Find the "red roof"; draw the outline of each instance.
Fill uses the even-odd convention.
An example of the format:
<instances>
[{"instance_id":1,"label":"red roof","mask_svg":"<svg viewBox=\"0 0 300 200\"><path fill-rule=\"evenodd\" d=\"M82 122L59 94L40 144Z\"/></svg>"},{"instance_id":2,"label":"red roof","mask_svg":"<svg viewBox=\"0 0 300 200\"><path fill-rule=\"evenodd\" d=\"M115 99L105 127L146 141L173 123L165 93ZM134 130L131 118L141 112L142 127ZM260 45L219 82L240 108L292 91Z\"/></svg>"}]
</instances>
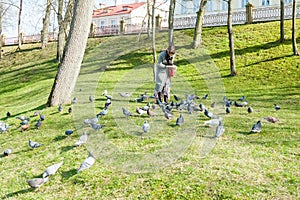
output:
<instances>
[{"instance_id":1,"label":"red roof","mask_svg":"<svg viewBox=\"0 0 300 200\"><path fill-rule=\"evenodd\" d=\"M140 3L125 4L114 6L109 6L104 8L98 9L93 11L93 18L97 17L110 16L124 14L128 14L132 12L132 10L136 9L140 7L145 4L147 3L145 2L138 2Z\"/></svg>"}]
</instances>

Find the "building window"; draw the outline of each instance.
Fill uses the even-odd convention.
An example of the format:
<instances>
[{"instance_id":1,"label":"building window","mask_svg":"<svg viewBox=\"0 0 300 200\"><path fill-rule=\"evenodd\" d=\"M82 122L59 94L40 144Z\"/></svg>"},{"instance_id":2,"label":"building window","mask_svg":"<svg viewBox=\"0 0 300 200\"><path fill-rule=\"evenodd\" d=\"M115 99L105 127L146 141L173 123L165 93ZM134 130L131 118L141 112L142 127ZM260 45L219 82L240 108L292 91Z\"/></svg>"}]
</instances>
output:
<instances>
[{"instance_id":1,"label":"building window","mask_svg":"<svg viewBox=\"0 0 300 200\"><path fill-rule=\"evenodd\" d=\"M222 1L222 10L228 10L228 2L223 0Z\"/></svg>"},{"instance_id":2,"label":"building window","mask_svg":"<svg viewBox=\"0 0 300 200\"><path fill-rule=\"evenodd\" d=\"M193 0L193 9L194 13L199 11L200 4L200 0Z\"/></svg>"},{"instance_id":3,"label":"building window","mask_svg":"<svg viewBox=\"0 0 300 200\"><path fill-rule=\"evenodd\" d=\"M292 0L286 0L283 2L288 3L292 3Z\"/></svg>"},{"instance_id":4,"label":"building window","mask_svg":"<svg viewBox=\"0 0 300 200\"><path fill-rule=\"evenodd\" d=\"M206 6L206 11L212 11L213 9L213 7L212 0L208 0Z\"/></svg>"},{"instance_id":5,"label":"building window","mask_svg":"<svg viewBox=\"0 0 300 200\"><path fill-rule=\"evenodd\" d=\"M266 6L270 5L270 0L262 0L262 6Z\"/></svg>"},{"instance_id":6,"label":"building window","mask_svg":"<svg viewBox=\"0 0 300 200\"><path fill-rule=\"evenodd\" d=\"M187 7L187 2L184 0L182 2L181 10L181 14L186 14L188 10Z\"/></svg>"},{"instance_id":7,"label":"building window","mask_svg":"<svg viewBox=\"0 0 300 200\"><path fill-rule=\"evenodd\" d=\"M248 4L248 0L240 0L243 1L241 3L241 5L242 3L241 8L246 8L244 7Z\"/></svg>"},{"instance_id":8,"label":"building window","mask_svg":"<svg viewBox=\"0 0 300 200\"><path fill-rule=\"evenodd\" d=\"M104 20L101 20L100 23L100 27L102 28L106 25Z\"/></svg>"},{"instance_id":9,"label":"building window","mask_svg":"<svg viewBox=\"0 0 300 200\"><path fill-rule=\"evenodd\" d=\"M111 19L110 23L111 25L112 26L116 26L117 24L116 19Z\"/></svg>"}]
</instances>

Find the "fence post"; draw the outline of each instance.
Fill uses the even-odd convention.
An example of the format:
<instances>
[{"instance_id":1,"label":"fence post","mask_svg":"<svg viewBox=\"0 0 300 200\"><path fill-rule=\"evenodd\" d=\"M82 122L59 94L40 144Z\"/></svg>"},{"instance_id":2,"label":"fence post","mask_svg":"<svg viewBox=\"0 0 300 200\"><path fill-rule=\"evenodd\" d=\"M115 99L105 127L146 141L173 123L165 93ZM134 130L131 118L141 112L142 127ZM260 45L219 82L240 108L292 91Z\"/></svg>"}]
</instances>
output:
<instances>
[{"instance_id":1,"label":"fence post","mask_svg":"<svg viewBox=\"0 0 300 200\"><path fill-rule=\"evenodd\" d=\"M248 4L246 6L246 24L250 24L253 23L253 6L254 8L253 3L252 5L249 1Z\"/></svg>"}]
</instances>

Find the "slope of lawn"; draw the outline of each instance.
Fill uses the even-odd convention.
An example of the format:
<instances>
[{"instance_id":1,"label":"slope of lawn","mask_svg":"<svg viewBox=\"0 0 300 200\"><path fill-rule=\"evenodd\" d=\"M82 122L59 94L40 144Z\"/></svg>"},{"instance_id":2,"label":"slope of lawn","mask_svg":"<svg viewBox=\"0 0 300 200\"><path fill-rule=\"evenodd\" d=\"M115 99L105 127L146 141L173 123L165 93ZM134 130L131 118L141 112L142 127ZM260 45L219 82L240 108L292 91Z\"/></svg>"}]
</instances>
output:
<instances>
[{"instance_id":1,"label":"slope of lawn","mask_svg":"<svg viewBox=\"0 0 300 200\"><path fill-rule=\"evenodd\" d=\"M16 46L4 47L4 58L0 62L0 121L10 125L9 132L0 133L0 199L244 199L300 199L300 193L300 57L292 56L291 33L291 21L285 21L286 41L279 44L279 22L234 26L236 61L238 76L230 77L229 54L226 27L205 28L203 34L204 48L196 51L189 49L193 30L182 30L174 32L177 51L175 62L178 67L176 75L173 79L171 94L175 94L183 98L185 94L197 94L201 99L195 99L196 104L203 103L211 111L223 117L226 131L219 140L206 135L212 128L204 127L203 122L209 119L199 110L189 114L185 111L173 110L174 118L167 121L158 107L154 111L157 115L151 118L145 115L125 118L120 107L125 107L136 115L135 110L136 106L141 107L154 100L150 98L141 103L133 101L145 92L149 96L153 95L151 41L146 40L143 34L140 39L141 43L137 43L136 36L126 36L89 39L79 78L73 96L78 98L78 102L72 105L64 105L61 113L57 107L48 108L44 107L51 89L58 65L55 61L56 43L49 44L46 49L40 50L38 44L24 45L20 52L15 52ZM225 108L221 105L211 109L210 105L219 94L239 103L238 98L245 96L248 103L254 110L252 114L247 113L247 107L231 107L231 114L225 114ZM63 166L36 192L27 185L26 180L40 177L47 167L63 160ZM83 124L83 119L92 118L103 109L106 99L103 95L105 89L113 98L108 114L98 120L103 127L100 131L94 131ZM97 159L92 167L77 174L76 170L85 159L91 149ZM157 33L157 54L167 46L167 32ZM29 131L20 131L20 120L15 118L22 115L31 117ZM85 129L89 132L88 144L78 147L72 147ZM146 120L152 125L149 133L143 134L134 130ZM39 130L34 126L39 117L32 114L38 110L47 117ZM252 125L259 120L263 123L263 130L256 134L249 134ZM175 127L175 122L180 112L185 116L185 123L180 127ZM36 149L31 149L28 144L29 138L44 145ZM262 118L269 116L279 118L278 123L270 123ZM117 94L122 91L133 92L126 100ZM1 153L8 148L12 148L12 154L4 157ZM168 149L170 143L178 148L178 153ZM140 153L159 155L156 157L140 157ZM71 136L65 136L66 129L76 130ZM96 98L92 103L87 100L91 94ZM280 105L281 109L275 112L274 104ZM111 151L115 146L122 152ZM170 155L162 150L166 149L175 155ZM73 113L68 113L69 107L73 107ZM201 98L208 93L208 99ZM172 138L176 138L177 142L172 143ZM297 42L300 47L299 32ZM9 110L11 117L5 116ZM300 27L299 19L296 26Z\"/></svg>"}]
</instances>

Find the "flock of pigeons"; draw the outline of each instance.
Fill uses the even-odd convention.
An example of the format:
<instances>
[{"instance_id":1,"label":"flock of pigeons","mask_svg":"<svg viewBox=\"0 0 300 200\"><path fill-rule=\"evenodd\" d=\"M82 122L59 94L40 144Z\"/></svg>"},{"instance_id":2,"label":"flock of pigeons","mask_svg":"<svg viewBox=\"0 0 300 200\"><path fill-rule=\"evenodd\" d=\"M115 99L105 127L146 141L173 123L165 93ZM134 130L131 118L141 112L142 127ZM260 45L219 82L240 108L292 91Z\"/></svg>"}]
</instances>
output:
<instances>
[{"instance_id":1,"label":"flock of pigeons","mask_svg":"<svg viewBox=\"0 0 300 200\"><path fill-rule=\"evenodd\" d=\"M208 120L203 123L211 127L215 127L215 138L221 137L225 130L222 118L214 114L206 107L202 103L198 104L195 100L202 99L194 94L191 95L185 95L185 99L177 96L178 95L174 95L174 101L172 101L168 104L158 100L154 103L147 102L143 107L136 106L135 114L122 106L123 115L127 118L136 115L138 116L147 115L151 117L157 114L153 110L161 110L167 120L174 118L173 110L177 110L180 112L179 116L176 120L176 126L181 126L184 122L183 111L187 111L188 115L194 112L203 112ZM62 161L46 168L46 169L40 178L34 178L26 181L31 188L39 189L45 182L49 181L49 177L55 174L64 162ZM99 119L107 114L112 103L112 96L107 94L107 90L106 89L102 95L106 97L106 101L104 105L104 109L97 114L96 117L89 119L85 119L83 123L97 131L103 127L103 126L99 124ZM253 113L253 108L248 105L248 101L245 100L245 96L243 96L236 101L232 101L224 97L223 100L225 111L227 114L231 113L231 107L247 107L247 113ZM91 150L89 156L85 159L77 170L78 173L91 167L95 163L95 159ZM25 131L29 129L30 125L30 117L19 116L16 118L20 120L20 130ZM73 145L76 147L85 144L88 138L88 134L85 130L77 142ZM38 111L36 111L33 116L40 116L35 125L36 128L39 129L46 117ZM249 133L258 133L262 131L262 124L260 119L252 127ZM137 102L142 103L153 97L147 96L145 93L140 95L140 97L134 100ZM6 123L0 121L0 132L4 133L9 130L10 126ZM150 125L146 119L141 127L143 133L148 133L150 129ZM29 147L33 149L38 148L44 144L29 140ZM262 118L272 123L276 123L278 119L274 117L264 117ZM120 92L119 95L123 98L127 98L131 96L131 93L125 92ZM2 155L7 156L12 153L12 149L6 149ZM64 135L70 136L74 131L72 130L66 130ZM58 108L58 112L63 111L63 106L61 103ZM95 101L94 96L89 96L89 101L91 102ZM273 104L276 111L280 110L279 105ZM73 97L72 104L77 103L77 98ZM209 107L213 108L217 105L214 101ZM208 98L208 93L202 97L203 101ZM72 106L67 110L70 114L72 111ZM7 112L7 117L11 117L11 113Z\"/></svg>"}]
</instances>

